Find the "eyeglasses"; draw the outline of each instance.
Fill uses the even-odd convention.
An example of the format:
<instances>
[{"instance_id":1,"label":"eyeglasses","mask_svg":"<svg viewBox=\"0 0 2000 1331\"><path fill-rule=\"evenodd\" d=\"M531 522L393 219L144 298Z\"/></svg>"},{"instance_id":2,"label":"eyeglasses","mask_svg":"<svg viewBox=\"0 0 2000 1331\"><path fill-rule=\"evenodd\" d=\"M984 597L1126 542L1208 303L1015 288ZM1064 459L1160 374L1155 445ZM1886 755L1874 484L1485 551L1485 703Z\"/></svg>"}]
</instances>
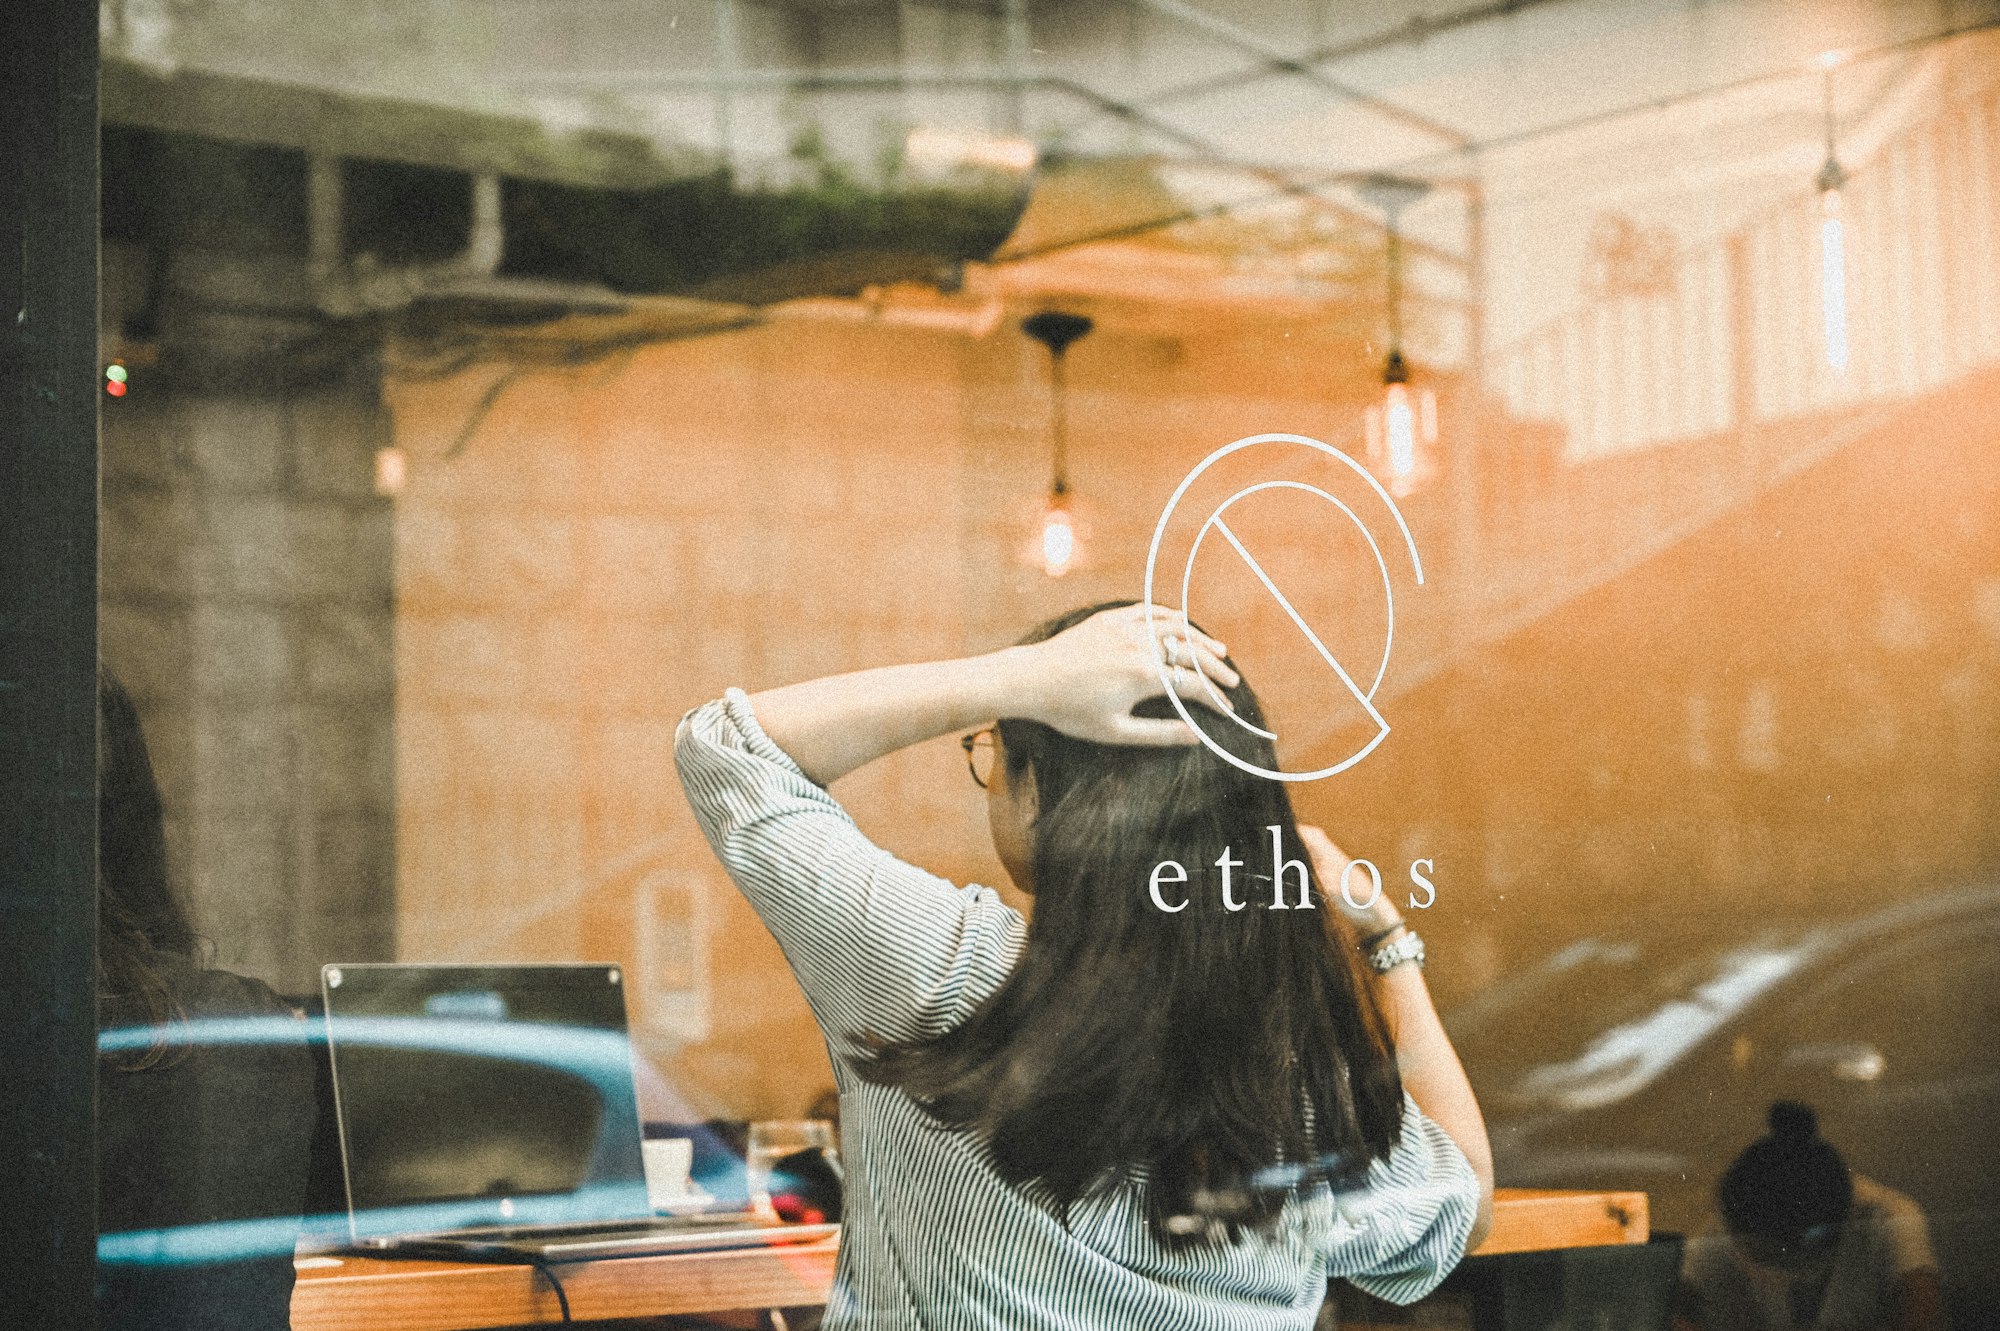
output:
<instances>
[{"instance_id":1,"label":"eyeglasses","mask_svg":"<svg viewBox=\"0 0 2000 1331\"><path fill-rule=\"evenodd\" d=\"M969 770L973 780L982 789L986 789L991 775L996 748L996 735L994 729L990 727L962 737L960 743L966 754Z\"/></svg>"}]
</instances>

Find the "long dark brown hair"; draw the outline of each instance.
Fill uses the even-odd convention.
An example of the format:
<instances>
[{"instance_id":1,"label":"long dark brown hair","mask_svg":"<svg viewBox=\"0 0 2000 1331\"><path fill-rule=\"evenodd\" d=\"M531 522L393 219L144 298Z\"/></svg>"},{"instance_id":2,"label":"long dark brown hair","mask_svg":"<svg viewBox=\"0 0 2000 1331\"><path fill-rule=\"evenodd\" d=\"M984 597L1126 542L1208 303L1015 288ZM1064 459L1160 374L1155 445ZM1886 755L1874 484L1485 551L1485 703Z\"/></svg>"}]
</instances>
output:
<instances>
[{"instance_id":1,"label":"long dark brown hair","mask_svg":"<svg viewBox=\"0 0 2000 1331\"><path fill-rule=\"evenodd\" d=\"M98 952L99 991L107 1015L159 1027L159 1037L151 1047L119 1063L134 1070L159 1062L165 1054L168 1026L182 1015L182 994L196 961L198 938L169 881L161 795L136 709L125 689L109 671L100 669L98 771L99 799Z\"/></svg>"},{"instance_id":2,"label":"long dark brown hair","mask_svg":"<svg viewBox=\"0 0 2000 1331\"><path fill-rule=\"evenodd\" d=\"M1033 721L1001 719L999 729L1009 781L1031 779L1036 797L1030 865L1036 903L1024 953L1010 977L962 1024L938 1037L879 1045L859 1070L869 1081L901 1087L942 1124L977 1134L1004 1180L1067 1216L1077 1201L1143 1180L1151 1232L1168 1247L1238 1240L1246 1230L1270 1230L1288 1197L1318 1178L1351 1183L1394 1147L1402 1119L1402 1092L1390 1037L1356 951L1330 936L1317 881L1313 909L1298 909L1298 871L1272 883L1272 827L1290 860L1308 861L1284 783L1243 772L1202 747L1115 747L1075 740ZM1210 713L1207 730L1234 753L1266 769L1278 767L1270 742ZM1163 913L1148 893L1155 865L1177 860L1188 880L1167 890L1187 908ZM1215 863L1226 847L1242 864L1231 881L1240 912L1224 908ZM1082 608L1040 626L1023 641L1041 641L1119 602ZM1268 730L1247 682L1227 694L1240 717ZM1163 696L1134 709L1137 715L1173 715Z\"/></svg>"}]
</instances>

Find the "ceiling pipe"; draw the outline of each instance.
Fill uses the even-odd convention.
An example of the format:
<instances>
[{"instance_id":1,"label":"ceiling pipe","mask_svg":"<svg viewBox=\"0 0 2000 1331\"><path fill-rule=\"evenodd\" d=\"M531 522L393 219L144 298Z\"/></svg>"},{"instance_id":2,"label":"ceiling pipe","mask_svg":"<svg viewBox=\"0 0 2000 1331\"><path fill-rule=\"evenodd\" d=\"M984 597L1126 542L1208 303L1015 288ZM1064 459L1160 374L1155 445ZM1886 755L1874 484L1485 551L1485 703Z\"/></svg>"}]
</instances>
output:
<instances>
[{"instance_id":1,"label":"ceiling pipe","mask_svg":"<svg viewBox=\"0 0 2000 1331\"><path fill-rule=\"evenodd\" d=\"M314 153L308 162L309 280L315 306L329 317L344 318L401 310L423 298L449 297L565 306L574 311L620 311L629 307L630 300L600 285L497 276L505 248L501 179L493 173L474 173L471 177L471 217L465 249L445 260L387 268L349 261L345 252L345 188L340 157Z\"/></svg>"},{"instance_id":2,"label":"ceiling pipe","mask_svg":"<svg viewBox=\"0 0 2000 1331\"><path fill-rule=\"evenodd\" d=\"M313 154L309 161L308 196L309 236L309 272L314 303L323 313L338 318L398 310L427 295L464 282L493 278L501 261L504 237L499 177L489 173L472 176L472 212L466 247L459 254L438 262L391 268L374 268L349 262L345 253L344 184L341 159L327 154Z\"/></svg>"}]
</instances>

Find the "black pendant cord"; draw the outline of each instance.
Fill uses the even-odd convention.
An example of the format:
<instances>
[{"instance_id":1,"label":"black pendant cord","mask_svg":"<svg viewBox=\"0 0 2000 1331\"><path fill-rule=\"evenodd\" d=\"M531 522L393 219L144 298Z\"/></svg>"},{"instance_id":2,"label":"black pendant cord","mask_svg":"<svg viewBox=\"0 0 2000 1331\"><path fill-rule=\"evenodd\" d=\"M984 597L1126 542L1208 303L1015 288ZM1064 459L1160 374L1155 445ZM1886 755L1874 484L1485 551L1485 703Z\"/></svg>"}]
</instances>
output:
<instances>
[{"instance_id":1,"label":"black pendant cord","mask_svg":"<svg viewBox=\"0 0 2000 1331\"><path fill-rule=\"evenodd\" d=\"M1407 382L1409 377L1403 354L1402 298L1403 294L1403 254L1400 229L1401 217L1405 209L1427 195L1432 187L1428 181L1379 173L1365 180L1360 191L1362 197L1382 212L1385 235L1385 280L1389 345L1384 371L1384 382L1390 385Z\"/></svg>"},{"instance_id":2,"label":"black pendant cord","mask_svg":"<svg viewBox=\"0 0 2000 1331\"><path fill-rule=\"evenodd\" d=\"M1399 228L1393 216L1387 226L1385 263L1386 269L1389 336L1389 360L1392 364L1401 362L1402 357L1401 345L1403 332L1401 313L1402 281L1402 257Z\"/></svg>"},{"instance_id":3,"label":"black pendant cord","mask_svg":"<svg viewBox=\"0 0 2000 1331\"><path fill-rule=\"evenodd\" d=\"M1828 67L1822 70L1822 110L1826 157L1815 182L1822 195L1840 189L1846 184L1847 174L1840 164L1837 155L1837 129L1834 98L1833 67Z\"/></svg>"},{"instance_id":4,"label":"black pendant cord","mask_svg":"<svg viewBox=\"0 0 2000 1331\"><path fill-rule=\"evenodd\" d=\"M1068 492L1067 464L1068 444L1067 396L1064 354L1057 350L1052 356L1051 373L1052 408L1053 460L1051 494L1059 498Z\"/></svg>"},{"instance_id":5,"label":"black pendant cord","mask_svg":"<svg viewBox=\"0 0 2000 1331\"><path fill-rule=\"evenodd\" d=\"M1022 329L1026 334L1046 347L1051 357L1052 424L1053 443L1052 496L1060 498L1068 493L1068 434L1065 354L1069 346L1092 330L1095 322L1087 316L1049 310L1036 313L1022 322Z\"/></svg>"}]
</instances>

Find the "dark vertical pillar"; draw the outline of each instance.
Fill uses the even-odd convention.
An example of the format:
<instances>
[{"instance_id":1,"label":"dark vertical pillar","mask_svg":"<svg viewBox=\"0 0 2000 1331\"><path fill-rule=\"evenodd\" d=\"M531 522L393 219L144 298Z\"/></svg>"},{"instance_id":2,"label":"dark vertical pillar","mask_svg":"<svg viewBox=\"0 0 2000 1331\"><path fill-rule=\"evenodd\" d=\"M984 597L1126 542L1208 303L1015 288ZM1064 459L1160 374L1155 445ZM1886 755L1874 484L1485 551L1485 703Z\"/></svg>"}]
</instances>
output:
<instances>
[{"instance_id":1,"label":"dark vertical pillar","mask_svg":"<svg viewBox=\"0 0 2000 1331\"><path fill-rule=\"evenodd\" d=\"M95 1029L98 133L97 112L98 6L75 0L48 0L0 12L0 1004L0 1196L0 1322L39 1329L95 1327Z\"/></svg>"}]
</instances>

